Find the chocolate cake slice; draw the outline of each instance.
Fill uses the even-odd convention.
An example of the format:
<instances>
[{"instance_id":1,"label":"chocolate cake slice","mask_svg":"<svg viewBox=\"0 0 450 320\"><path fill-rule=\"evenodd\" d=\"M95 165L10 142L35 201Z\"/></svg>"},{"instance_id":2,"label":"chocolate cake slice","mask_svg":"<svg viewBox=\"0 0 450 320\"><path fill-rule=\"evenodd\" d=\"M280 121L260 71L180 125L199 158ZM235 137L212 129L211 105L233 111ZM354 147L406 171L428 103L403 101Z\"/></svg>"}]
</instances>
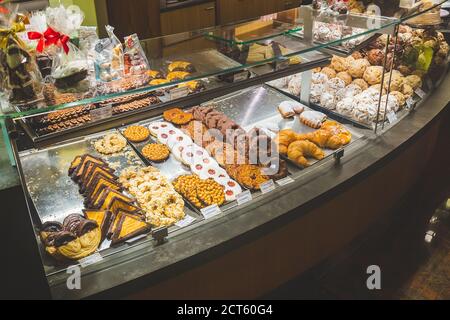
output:
<instances>
[{"instance_id":1,"label":"chocolate cake slice","mask_svg":"<svg viewBox=\"0 0 450 320\"><path fill-rule=\"evenodd\" d=\"M119 191L120 192L123 190L119 182L115 181L116 180L111 180L100 175L95 179L91 185L91 187L85 192L84 196L86 197L87 203L91 203L92 199L95 199L96 197L103 189L108 188Z\"/></svg>"},{"instance_id":2,"label":"chocolate cake slice","mask_svg":"<svg viewBox=\"0 0 450 320\"><path fill-rule=\"evenodd\" d=\"M75 170L73 171L72 178L74 181L78 182L83 173L84 172L86 163L89 161L100 164L106 167L107 167L107 164L102 160L91 155L87 154L86 154L82 156L82 158L79 164Z\"/></svg>"},{"instance_id":3,"label":"chocolate cake slice","mask_svg":"<svg viewBox=\"0 0 450 320\"><path fill-rule=\"evenodd\" d=\"M97 223L101 230L102 237L101 242L106 239L107 235L108 235L108 231L113 220L113 216L111 212L110 211L90 210L83 210L84 215L86 219L94 221Z\"/></svg>"},{"instance_id":4,"label":"chocolate cake slice","mask_svg":"<svg viewBox=\"0 0 450 320\"><path fill-rule=\"evenodd\" d=\"M118 222L113 232L111 245L113 246L134 238L140 235L148 233L151 231L151 226L145 222L134 216L126 214L121 214L120 220Z\"/></svg>"},{"instance_id":5,"label":"chocolate cake slice","mask_svg":"<svg viewBox=\"0 0 450 320\"><path fill-rule=\"evenodd\" d=\"M93 168L90 171L87 177L83 180L83 184L80 187L80 193L84 193L89 189L93 182L98 176L102 176L109 179L114 181L119 180L117 176L113 174L114 170L108 167L105 167L101 165L97 164L95 164Z\"/></svg>"}]
</instances>

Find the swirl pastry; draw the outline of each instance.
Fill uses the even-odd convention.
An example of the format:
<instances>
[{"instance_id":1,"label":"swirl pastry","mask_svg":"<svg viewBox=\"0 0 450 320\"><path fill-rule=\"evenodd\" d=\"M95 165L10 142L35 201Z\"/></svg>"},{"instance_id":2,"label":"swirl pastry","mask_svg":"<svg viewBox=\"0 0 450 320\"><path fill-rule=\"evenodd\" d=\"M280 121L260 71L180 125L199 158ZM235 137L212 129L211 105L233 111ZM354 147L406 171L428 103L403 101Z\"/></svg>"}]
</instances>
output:
<instances>
[{"instance_id":1,"label":"swirl pastry","mask_svg":"<svg viewBox=\"0 0 450 320\"><path fill-rule=\"evenodd\" d=\"M320 112L314 111L304 111L300 116L300 122L305 125L315 129L319 129L322 125L322 123L326 120L327 116L324 114Z\"/></svg>"}]
</instances>

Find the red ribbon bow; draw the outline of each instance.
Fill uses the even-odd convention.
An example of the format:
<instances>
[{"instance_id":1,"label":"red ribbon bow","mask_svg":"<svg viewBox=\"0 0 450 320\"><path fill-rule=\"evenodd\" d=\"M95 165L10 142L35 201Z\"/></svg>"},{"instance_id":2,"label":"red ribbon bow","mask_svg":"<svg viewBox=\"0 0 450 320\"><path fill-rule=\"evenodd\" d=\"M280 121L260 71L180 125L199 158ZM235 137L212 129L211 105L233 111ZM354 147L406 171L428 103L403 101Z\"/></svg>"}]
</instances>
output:
<instances>
[{"instance_id":1,"label":"red ribbon bow","mask_svg":"<svg viewBox=\"0 0 450 320\"><path fill-rule=\"evenodd\" d=\"M40 53L43 52L44 48L53 45L59 45L63 48L65 53L68 54L69 48L68 43L70 39L67 35L62 34L56 31L49 27L46 31L42 34L38 32L28 32L28 38L31 40L39 40L36 50Z\"/></svg>"}]
</instances>

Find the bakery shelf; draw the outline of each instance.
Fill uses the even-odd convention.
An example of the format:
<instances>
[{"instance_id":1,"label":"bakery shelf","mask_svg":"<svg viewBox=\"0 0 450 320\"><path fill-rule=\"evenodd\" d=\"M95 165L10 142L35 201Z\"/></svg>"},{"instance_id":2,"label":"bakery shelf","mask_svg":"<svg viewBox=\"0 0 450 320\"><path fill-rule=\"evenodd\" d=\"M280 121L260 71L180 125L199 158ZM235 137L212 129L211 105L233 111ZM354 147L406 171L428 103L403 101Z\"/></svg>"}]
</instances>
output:
<instances>
[{"instance_id":1,"label":"bakery shelf","mask_svg":"<svg viewBox=\"0 0 450 320\"><path fill-rule=\"evenodd\" d=\"M400 22L410 25L412 27L421 28L431 26L439 25L441 21L439 10L438 8L448 1L444 0L435 0L431 6L423 6L422 2L417 3L413 8L405 12L405 14L400 18ZM437 9L438 11L437 16L431 19L436 21L430 21L430 23L424 22L419 22L415 21L419 16L423 16L420 18L424 18L424 15L431 15L431 11Z\"/></svg>"},{"instance_id":2,"label":"bakery shelf","mask_svg":"<svg viewBox=\"0 0 450 320\"><path fill-rule=\"evenodd\" d=\"M83 105L100 103L105 100L118 98L133 94L140 94L169 89L189 81L199 80L241 71L253 67L273 63L282 63L286 60L307 52L339 44L353 37L346 37L338 40L319 44L296 39L298 43L295 47L283 49L281 53L277 52L263 55L251 60L236 58L242 54L239 47L250 47L262 41L268 44L276 41L280 38L302 28L302 16L307 9L301 8L275 14L271 24L276 25L282 25L282 33L276 32L276 27L269 32L263 32L250 37L249 42L243 45L221 41L212 40L209 34L219 33L226 28L237 29L232 26L222 26L190 32L143 40L141 42L146 53L151 68L162 72L166 76L168 63L179 60L191 62L197 70L182 80L175 80L169 83L149 85L113 93L101 94L88 98L64 104L48 106L43 100L36 102L32 109L20 107L16 112L0 116L4 118L24 118ZM354 37L375 33L389 28L395 24L398 20L387 18L374 18L376 23L367 28L368 17L363 17L348 15L343 23L351 27L357 27L366 26ZM313 17L319 21L334 21L339 18L321 17ZM238 22L237 26L243 24Z\"/></svg>"}]
</instances>

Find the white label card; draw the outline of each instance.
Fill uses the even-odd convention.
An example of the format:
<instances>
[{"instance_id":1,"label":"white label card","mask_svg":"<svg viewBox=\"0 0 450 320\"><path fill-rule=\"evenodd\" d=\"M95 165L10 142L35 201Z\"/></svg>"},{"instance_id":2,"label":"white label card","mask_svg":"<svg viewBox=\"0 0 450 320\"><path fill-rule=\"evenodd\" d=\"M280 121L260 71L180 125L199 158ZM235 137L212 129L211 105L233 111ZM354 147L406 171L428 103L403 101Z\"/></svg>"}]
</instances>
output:
<instances>
[{"instance_id":1,"label":"white label card","mask_svg":"<svg viewBox=\"0 0 450 320\"><path fill-rule=\"evenodd\" d=\"M413 108L416 102L415 101L413 98L414 97L409 97L411 98L408 98L406 102L407 106L407 108L411 109L412 108Z\"/></svg>"},{"instance_id":2,"label":"white label card","mask_svg":"<svg viewBox=\"0 0 450 320\"><path fill-rule=\"evenodd\" d=\"M426 95L426 93L420 88L419 88L415 90L415 92L422 100Z\"/></svg>"},{"instance_id":3,"label":"white label card","mask_svg":"<svg viewBox=\"0 0 450 320\"><path fill-rule=\"evenodd\" d=\"M284 186L292 183L296 181L292 179L292 178L288 176L288 177L281 179L275 182L280 186Z\"/></svg>"},{"instance_id":4,"label":"white label card","mask_svg":"<svg viewBox=\"0 0 450 320\"><path fill-rule=\"evenodd\" d=\"M188 95L189 93L189 88L187 87L183 87L179 88L175 88L170 90L170 99L173 100L179 99Z\"/></svg>"},{"instance_id":5,"label":"white label card","mask_svg":"<svg viewBox=\"0 0 450 320\"><path fill-rule=\"evenodd\" d=\"M212 206L205 208L201 210L201 213L204 217L207 220L220 214L221 214L221 209L216 205L212 205Z\"/></svg>"},{"instance_id":6,"label":"white label card","mask_svg":"<svg viewBox=\"0 0 450 320\"><path fill-rule=\"evenodd\" d=\"M398 119L395 113L396 112L390 112L389 114L388 112L387 118L390 124L391 124L395 123Z\"/></svg>"},{"instance_id":7,"label":"white label card","mask_svg":"<svg viewBox=\"0 0 450 320\"><path fill-rule=\"evenodd\" d=\"M194 217L187 215L186 216L183 220L182 220L176 223L175 225L181 228L187 227L188 226L193 223L196 219Z\"/></svg>"},{"instance_id":8,"label":"white label card","mask_svg":"<svg viewBox=\"0 0 450 320\"><path fill-rule=\"evenodd\" d=\"M81 267L84 268L88 266L92 265L103 260L103 258L99 252L97 252L89 256L78 261Z\"/></svg>"},{"instance_id":9,"label":"white label card","mask_svg":"<svg viewBox=\"0 0 450 320\"><path fill-rule=\"evenodd\" d=\"M90 111L91 121L94 122L112 117L113 113L112 104L107 105L98 109L92 110Z\"/></svg>"},{"instance_id":10,"label":"white label card","mask_svg":"<svg viewBox=\"0 0 450 320\"><path fill-rule=\"evenodd\" d=\"M248 71L244 71L239 73L238 73L234 75L233 80L234 83L247 80L249 75L249 73Z\"/></svg>"},{"instance_id":11,"label":"white label card","mask_svg":"<svg viewBox=\"0 0 450 320\"><path fill-rule=\"evenodd\" d=\"M250 191L250 189L239 194L236 198L238 205L243 205L247 203L252 201L253 199L252 195Z\"/></svg>"},{"instance_id":12,"label":"white label card","mask_svg":"<svg viewBox=\"0 0 450 320\"><path fill-rule=\"evenodd\" d=\"M262 193L265 194L272 192L276 188L275 184L273 180L270 180L266 182L262 184L261 184L260 188Z\"/></svg>"}]
</instances>

